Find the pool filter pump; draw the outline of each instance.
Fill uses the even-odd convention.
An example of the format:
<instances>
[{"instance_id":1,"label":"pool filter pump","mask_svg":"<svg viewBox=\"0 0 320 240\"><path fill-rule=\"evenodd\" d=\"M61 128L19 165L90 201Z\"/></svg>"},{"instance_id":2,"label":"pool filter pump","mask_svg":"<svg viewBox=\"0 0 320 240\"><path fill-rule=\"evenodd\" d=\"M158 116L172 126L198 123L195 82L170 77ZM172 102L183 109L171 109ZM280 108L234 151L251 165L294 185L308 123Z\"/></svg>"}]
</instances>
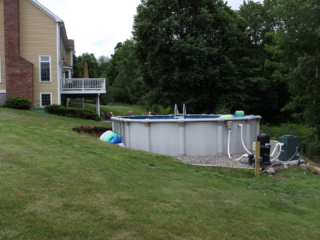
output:
<instances>
[{"instance_id":1,"label":"pool filter pump","mask_svg":"<svg viewBox=\"0 0 320 240\"><path fill-rule=\"evenodd\" d=\"M260 142L260 156L259 160L262 171L271 165L270 158L270 138L268 134L266 133L259 133L261 134L257 135L257 142ZM248 159L250 165L254 164L254 156L253 154L249 154Z\"/></svg>"},{"instance_id":2,"label":"pool filter pump","mask_svg":"<svg viewBox=\"0 0 320 240\"><path fill-rule=\"evenodd\" d=\"M263 170L271 165L270 158L270 138L268 134L266 133L260 133L257 137L257 141L260 142L260 149L261 169Z\"/></svg>"}]
</instances>

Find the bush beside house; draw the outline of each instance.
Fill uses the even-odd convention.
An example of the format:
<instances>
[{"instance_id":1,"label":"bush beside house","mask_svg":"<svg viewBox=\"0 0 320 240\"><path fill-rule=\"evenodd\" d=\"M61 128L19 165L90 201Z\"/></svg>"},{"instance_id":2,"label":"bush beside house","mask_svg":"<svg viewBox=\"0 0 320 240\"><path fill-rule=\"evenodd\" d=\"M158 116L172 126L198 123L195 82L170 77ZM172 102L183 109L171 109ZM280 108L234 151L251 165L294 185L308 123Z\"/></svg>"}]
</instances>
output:
<instances>
[{"instance_id":1,"label":"bush beside house","mask_svg":"<svg viewBox=\"0 0 320 240\"><path fill-rule=\"evenodd\" d=\"M69 107L65 107L61 105L52 104L54 105L49 105L45 107L45 109L48 113L57 115L62 116L78 118L85 119L91 119L96 121L100 121L101 120L99 116L95 111L84 109L80 109Z\"/></svg>"},{"instance_id":2,"label":"bush beside house","mask_svg":"<svg viewBox=\"0 0 320 240\"><path fill-rule=\"evenodd\" d=\"M5 104L2 106L4 107L18 109L25 110L29 110L32 102L27 99L22 97L14 97L6 100Z\"/></svg>"}]
</instances>

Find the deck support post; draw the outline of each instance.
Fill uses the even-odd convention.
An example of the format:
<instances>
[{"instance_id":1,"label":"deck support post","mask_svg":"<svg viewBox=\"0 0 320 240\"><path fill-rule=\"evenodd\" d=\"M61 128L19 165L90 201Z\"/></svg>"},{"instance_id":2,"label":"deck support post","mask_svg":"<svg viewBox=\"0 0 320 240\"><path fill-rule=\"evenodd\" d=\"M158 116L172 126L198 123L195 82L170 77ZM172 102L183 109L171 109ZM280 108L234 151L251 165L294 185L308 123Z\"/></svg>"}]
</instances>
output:
<instances>
[{"instance_id":1,"label":"deck support post","mask_svg":"<svg viewBox=\"0 0 320 240\"><path fill-rule=\"evenodd\" d=\"M98 92L96 100L96 110L98 115L100 116L100 95Z\"/></svg>"},{"instance_id":2,"label":"deck support post","mask_svg":"<svg viewBox=\"0 0 320 240\"><path fill-rule=\"evenodd\" d=\"M260 160L259 162L260 154L260 142L256 142L254 143L255 147L255 162L254 175L257 176L255 177L260 176Z\"/></svg>"}]
</instances>

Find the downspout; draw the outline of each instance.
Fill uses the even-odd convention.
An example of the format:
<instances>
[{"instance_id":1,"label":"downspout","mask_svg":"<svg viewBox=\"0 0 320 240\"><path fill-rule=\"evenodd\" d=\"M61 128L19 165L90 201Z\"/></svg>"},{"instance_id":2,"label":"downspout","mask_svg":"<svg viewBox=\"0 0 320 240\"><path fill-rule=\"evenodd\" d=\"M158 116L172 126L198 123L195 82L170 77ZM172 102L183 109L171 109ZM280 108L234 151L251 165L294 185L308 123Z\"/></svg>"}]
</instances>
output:
<instances>
[{"instance_id":1,"label":"downspout","mask_svg":"<svg viewBox=\"0 0 320 240\"><path fill-rule=\"evenodd\" d=\"M62 99L61 92L61 82L60 84L61 78L61 70L60 61L61 57L60 54L61 44L61 40L60 38L61 34L60 27L63 26L63 23L61 24L60 25L58 21L57 26L57 59L57 77L58 95L58 105L61 105L61 97Z\"/></svg>"}]
</instances>

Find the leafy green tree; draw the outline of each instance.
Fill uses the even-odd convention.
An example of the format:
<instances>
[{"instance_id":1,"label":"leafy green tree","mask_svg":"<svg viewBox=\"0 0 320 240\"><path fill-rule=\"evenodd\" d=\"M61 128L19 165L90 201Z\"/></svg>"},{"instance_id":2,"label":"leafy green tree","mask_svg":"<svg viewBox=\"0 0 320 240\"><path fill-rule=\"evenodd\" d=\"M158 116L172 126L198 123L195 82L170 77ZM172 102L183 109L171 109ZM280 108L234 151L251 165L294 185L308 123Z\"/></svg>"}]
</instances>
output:
<instances>
[{"instance_id":1,"label":"leafy green tree","mask_svg":"<svg viewBox=\"0 0 320 240\"><path fill-rule=\"evenodd\" d=\"M108 67L110 63L111 58L110 58L106 56L100 56L98 59L99 69L101 73L101 77L103 77L104 73Z\"/></svg>"},{"instance_id":2,"label":"leafy green tree","mask_svg":"<svg viewBox=\"0 0 320 240\"><path fill-rule=\"evenodd\" d=\"M98 61L99 70L100 74L99 78L105 78L106 80L107 93L103 95L100 96L100 103L104 105L105 105L112 101L112 97L110 93L110 88L108 82L108 80L106 74L107 69L110 64L111 58L106 56L100 56L97 61ZM95 99L93 98L88 101L93 101L93 103L95 103Z\"/></svg>"},{"instance_id":3,"label":"leafy green tree","mask_svg":"<svg viewBox=\"0 0 320 240\"><path fill-rule=\"evenodd\" d=\"M112 98L113 102L117 100L124 102L136 103L140 100L143 93L144 84L143 83L140 71L140 67L136 57L135 44L133 40L127 40L123 43L118 43L115 48L115 52L111 59L107 69L105 73L107 78L109 99Z\"/></svg>"},{"instance_id":4,"label":"leafy green tree","mask_svg":"<svg viewBox=\"0 0 320 240\"><path fill-rule=\"evenodd\" d=\"M242 104L249 97L245 88L245 81L240 70L241 64L245 64L243 59L245 48L246 37L244 33L245 27L245 21L240 18L221 0L143 0L137 9L137 14L134 19L134 29L133 33L137 46L137 56L141 64L143 77L149 92L146 97L149 106L160 104L164 106L172 106L176 104L187 104L188 112L211 112L220 104L226 104L230 108L234 108Z\"/></svg>"},{"instance_id":5,"label":"leafy green tree","mask_svg":"<svg viewBox=\"0 0 320 240\"><path fill-rule=\"evenodd\" d=\"M114 49L115 51L119 49L123 46L123 43L122 42L118 42L115 48Z\"/></svg>"},{"instance_id":6,"label":"leafy green tree","mask_svg":"<svg viewBox=\"0 0 320 240\"><path fill-rule=\"evenodd\" d=\"M73 72L72 77L74 78L78 78L79 74L80 76L79 69L77 67L77 56L75 55L73 55L73 67L74 65L73 70Z\"/></svg>"},{"instance_id":7,"label":"leafy green tree","mask_svg":"<svg viewBox=\"0 0 320 240\"><path fill-rule=\"evenodd\" d=\"M256 63L259 68L263 69L264 65L265 59L269 58L269 54L264 48L264 44L271 44L271 39L266 37L266 33L271 33L275 32L278 24L276 18L273 13L272 10L276 5L277 0L264 0L262 3L251 0L248 0L243 2L239 9L238 14L247 21L247 25L246 32L249 38L250 42L250 56L252 60Z\"/></svg>"},{"instance_id":8,"label":"leafy green tree","mask_svg":"<svg viewBox=\"0 0 320 240\"><path fill-rule=\"evenodd\" d=\"M287 121L289 115L279 110L285 105L289 98L288 88L286 83L273 80L271 77L271 69L265 68L264 64L267 59L271 58L271 54L265 49L265 44L270 44L273 39L267 37L267 33L274 33L278 25L277 23L277 19L272 11L276 5L277 0L264 0L262 3L249 0L243 2L238 12L239 16L246 20L247 24L246 33L248 37L247 52L248 57L247 62L248 67L242 68L243 72L243 76L247 76L246 88L250 93L251 98L246 104L244 109L248 112L261 115L264 122L276 124Z\"/></svg>"},{"instance_id":9,"label":"leafy green tree","mask_svg":"<svg viewBox=\"0 0 320 240\"><path fill-rule=\"evenodd\" d=\"M89 54L90 53L84 53L80 56L76 57L75 62L75 67L76 71L74 73L74 78L82 78L83 76L84 68L84 64L87 63L88 67L89 78L98 78L102 75L101 74L99 67L99 64L93 53Z\"/></svg>"},{"instance_id":10,"label":"leafy green tree","mask_svg":"<svg viewBox=\"0 0 320 240\"><path fill-rule=\"evenodd\" d=\"M320 54L320 13L319 15L320 6L318 0L278 0L277 5L273 11L279 20L278 23L278 28L275 34L269 34L273 39L273 45L268 45L267 50L271 52L273 56L272 61L267 61L267 66L276 69L273 73L274 78L288 83L291 99L282 110L287 110L296 111L294 116L300 119L304 119L306 123L317 128L317 134L320 138L320 91L319 76Z\"/></svg>"}]
</instances>

